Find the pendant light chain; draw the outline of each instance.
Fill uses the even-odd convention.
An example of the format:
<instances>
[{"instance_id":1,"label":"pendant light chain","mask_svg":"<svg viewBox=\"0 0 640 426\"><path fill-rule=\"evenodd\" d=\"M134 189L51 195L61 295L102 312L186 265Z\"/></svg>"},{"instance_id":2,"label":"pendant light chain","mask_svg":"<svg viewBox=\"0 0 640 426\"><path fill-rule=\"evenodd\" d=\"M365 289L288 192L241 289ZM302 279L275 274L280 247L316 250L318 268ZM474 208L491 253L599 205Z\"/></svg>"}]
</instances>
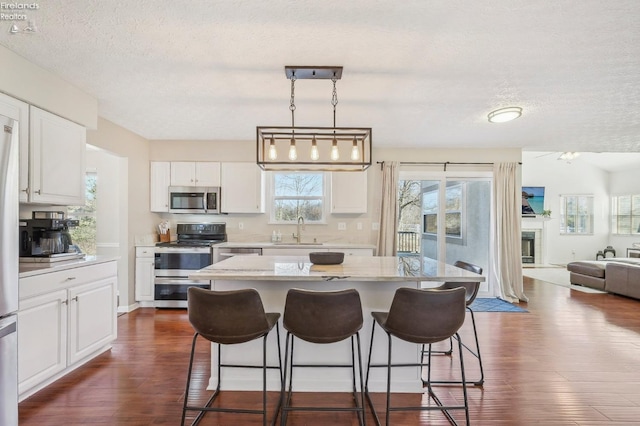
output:
<instances>
[{"instance_id":1,"label":"pendant light chain","mask_svg":"<svg viewBox=\"0 0 640 426\"><path fill-rule=\"evenodd\" d=\"M335 129L336 125L336 107L338 103L337 93L336 84L337 80L334 75L334 78L332 78L333 85L332 98L331 103L333 106L333 126Z\"/></svg>"},{"instance_id":2,"label":"pendant light chain","mask_svg":"<svg viewBox=\"0 0 640 426\"><path fill-rule=\"evenodd\" d=\"M291 112L292 127L295 127L294 112L296 108L295 103L295 83L296 77L294 72L291 77L291 93L290 104L289 108Z\"/></svg>"}]
</instances>

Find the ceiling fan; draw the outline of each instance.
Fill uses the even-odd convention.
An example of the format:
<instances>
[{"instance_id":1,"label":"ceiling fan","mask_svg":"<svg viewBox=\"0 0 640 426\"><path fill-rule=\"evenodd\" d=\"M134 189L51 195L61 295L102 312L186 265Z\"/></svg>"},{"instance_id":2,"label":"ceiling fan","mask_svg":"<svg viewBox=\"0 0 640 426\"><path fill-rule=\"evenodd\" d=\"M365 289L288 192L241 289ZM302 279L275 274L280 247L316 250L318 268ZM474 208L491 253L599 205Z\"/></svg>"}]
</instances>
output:
<instances>
[{"instance_id":1,"label":"ceiling fan","mask_svg":"<svg viewBox=\"0 0 640 426\"><path fill-rule=\"evenodd\" d=\"M550 155L558 155L558 160L562 160L565 161L570 164L572 160L576 159L579 155L580 157L580 152L570 151L567 151L563 152L551 152L545 153L535 157L535 158L539 158Z\"/></svg>"}]
</instances>

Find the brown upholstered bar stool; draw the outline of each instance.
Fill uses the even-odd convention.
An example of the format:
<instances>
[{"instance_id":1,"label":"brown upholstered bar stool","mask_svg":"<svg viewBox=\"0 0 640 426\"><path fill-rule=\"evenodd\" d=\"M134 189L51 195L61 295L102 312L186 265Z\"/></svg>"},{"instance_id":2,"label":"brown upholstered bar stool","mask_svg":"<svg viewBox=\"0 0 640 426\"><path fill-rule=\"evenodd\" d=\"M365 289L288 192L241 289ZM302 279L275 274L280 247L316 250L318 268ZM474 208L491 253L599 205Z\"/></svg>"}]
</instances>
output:
<instances>
[{"instance_id":1,"label":"brown upholstered bar stool","mask_svg":"<svg viewBox=\"0 0 640 426\"><path fill-rule=\"evenodd\" d=\"M188 290L188 312L189 320L195 331L192 344L182 416L182 425L184 425L187 410L199 412L192 425L197 424L207 412L219 412L253 414L263 414L263 425L267 424L267 396L266 391L267 369L277 369L279 373L279 379L282 384L282 375L281 354L278 321L280 313L265 313L259 293L254 289L246 289L231 291L212 291L191 286ZM234 408L210 407L220 393L221 383L221 367L246 368L262 368L263 390L262 410L254 410ZM217 367L218 381L216 390L203 407L188 406L188 399L196 341L198 336L217 344L218 352L218 360ZM221 345L238 344L248 342L259 338L263 338L262 365L252 365L222 364L221 359ZM278 356L278 366L267 366L267 336L275 326L277 334ZM272 423L275 423L281 403L281 398L275 410Z\"/></svg>"},{"instance_id":2,"label":"brown upholstered bar stool","mask_svg":"<svg viewBox=\"0 0 640 426\"><path fill-rule=\"evenodd\" d=\"M396 290L389 312L372 312L373 321L365 389L366 396L378 425L380 421L370 396L368 386L369 377L372 367L387 367L386 409L386 426L392 424L390 420L390 411L417 411L440 410L453 425L458 424L448 410L464 409L467 424L469 424L469 416L464 365L462 353L462 342L457 332L464 322L465 316L465 290L460 287L455 289L443 290L400 288ZM401 406L391 407L390 403L391 385L391 371L393 367L421 367L423 362L396 364L392 364L392 336L407 342L423 345L434 343L448 339L453 336L457 338L460 355L460 365L462 377L462 388L464 399L464 405L444 405L432 389L429 376L425 384L427 388L429 397L435 402L435 406ZM371 355L373 351L374 335L376 324L386 332L388 339L388 358L386 364L371 364Z\"/></svg>"},{"instance_id":3,"label":"brown upholstered bar stool","mask_svg":"<svg viewBox=\"0 0 640 426\"><path fill-rule=\"evenodd\" d=\"M360 426L365 426L365 411L363 385L363 371L359 331L363 324L362 308L359 293L354 289L335 291L313 291L297 289L290 289L287 294L283 319L283 327L287 330L285 354L285 368L282 388L283 398L281 424L285 425L289 411L352 411L357 413ZM292 377L294 368L351 368L353 392L355 407L344 407L292 406ZM316 344L327 344L339 342L351 338L351 364L310 364L294 363L294 342L295 338ZM357 355L359 374L360 393L356 387L355 347L354 335L357 342ZM285 384L288 376L288 389L285 391Z\"/></svg>"},{"instance_id":4,"label":"brown upholstered bar stool","mask_svg":"<svg viewBox=\"0 0 640 426\"><path fill-rule=\"evenodd\" d=\"M470 313L473 328L475 343L475 350L463 343L463 347L471 354L478 359L480 372L480 378L477 380L468 380L476 386L482 386L484 382L484 373L478 337L473 309L470 306L476 298L480 286L480 282L444 282L442 285L432 289L440 290L450 289L460 287L464 287L466 291L466 308ZM483 270L481 267L464 261L457 261L453 264L455 266L477 274L482 274ZM453 347L451 338L449 341L450 346L448 350L442 351L433 351L430 353L451 355ZM432 381L431 383L445 384L446 383L460 383L455 381ZM423 354L427 354L423 346Z\"/></svg>"}]
</instances>

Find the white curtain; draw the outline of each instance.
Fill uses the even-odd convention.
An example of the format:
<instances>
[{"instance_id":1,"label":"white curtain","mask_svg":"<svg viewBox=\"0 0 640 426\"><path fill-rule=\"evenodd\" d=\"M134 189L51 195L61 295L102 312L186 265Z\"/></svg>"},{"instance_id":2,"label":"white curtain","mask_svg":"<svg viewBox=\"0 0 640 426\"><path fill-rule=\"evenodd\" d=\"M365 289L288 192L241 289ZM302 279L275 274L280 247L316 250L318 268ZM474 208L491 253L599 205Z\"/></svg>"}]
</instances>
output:
<instances>
[{"instance_id":1,"label":"white curtain","mask_svg":"<svg viewBox=\"0 0 640 426\"><path fill-rule=\"evenodd\" d=\"M399 174L398 162L382 162L382 192L381 203L380 226L378 239L377 256L395 256L397 252L398 207L397 199Z\"/></svg>"},{"instance_id":2,"label":"white curtain","mask_svg":"<svg viewBox=\"0 0 640 426\"><path fill-rule=\"evenodd\" d=\"M493 243L495 280L499 285L500 297L511 302L528 301L523 290L521 234L521 190L518 186L518 163L494 163L494 184L495 234Z\"/></svg>"}]
</instances>

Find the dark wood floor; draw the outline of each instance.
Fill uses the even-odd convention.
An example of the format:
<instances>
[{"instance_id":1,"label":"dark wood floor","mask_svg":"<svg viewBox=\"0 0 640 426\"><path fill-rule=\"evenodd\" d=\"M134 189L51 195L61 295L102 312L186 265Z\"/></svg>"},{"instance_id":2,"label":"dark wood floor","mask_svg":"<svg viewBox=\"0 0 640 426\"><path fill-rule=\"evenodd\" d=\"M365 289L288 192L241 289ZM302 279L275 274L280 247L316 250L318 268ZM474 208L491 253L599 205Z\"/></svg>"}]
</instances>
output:
<instances>
[{"instance_id":1,"label":"dark wood floor","mask_svg":"<svg viewBox=\"0 0 640 426\"><path fill-rule=\"evenodd\" d=\"M525 277L525 290L530 299L527 313L477 313L476 317L484 356L486 379L484 387L471 387L469 391L471 420L474 425L605 425L638 424L640 417L640 301L607 294L588 294ZM140 309L118 318L119 336L111 350L20 404L20 425L80 425L97 424L120 425L177 425L180 421L188 355L192 333L185 311ZM358 424L352 414L313 413L291 416L289 425ZM448 424L440 414L392 413L392 425ZM239 425L260 424L260 417L208 414L202 423L206 425ZM208 378L208 346L204 343L200 346L195 387L203 389ZM225 394L223 401L254 406L259 404L259 393L235 393ZM304 398L322 402L345 398L345 394L309 394L298 396L298 403ZM446 376L455 368L456 360L440 356L437 370ZM395 400L403 403L420 401L421 395L396 395ZM458 387L442 389L446 399L459 399ZM470 322L463 326L463 339L470 343ZM467 356L466 361L472 375L475 368L474 360ZM270 394L269 401L272 408L277 394ZM196 398L206 392L194 393ZM381 408L383 401L376 396Z\"/></svg>"}]
</instances>

